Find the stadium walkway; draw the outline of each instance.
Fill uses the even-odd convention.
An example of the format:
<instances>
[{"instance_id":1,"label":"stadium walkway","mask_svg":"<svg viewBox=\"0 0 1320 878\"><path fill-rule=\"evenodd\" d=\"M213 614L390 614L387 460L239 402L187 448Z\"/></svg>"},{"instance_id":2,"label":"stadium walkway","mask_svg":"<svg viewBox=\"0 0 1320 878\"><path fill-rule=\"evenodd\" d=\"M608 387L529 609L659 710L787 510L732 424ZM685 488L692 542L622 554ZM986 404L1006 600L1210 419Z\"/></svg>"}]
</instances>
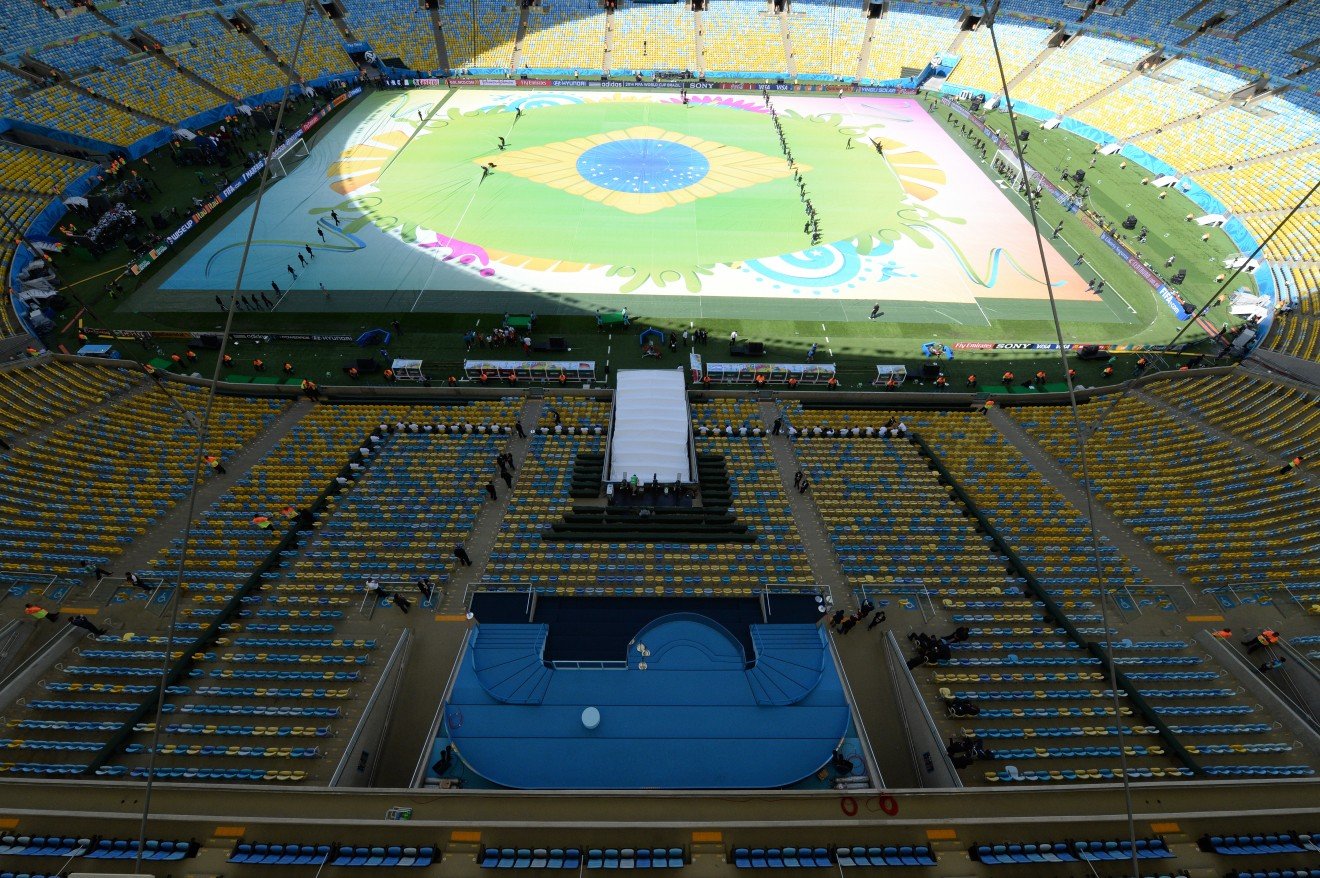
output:
<instances>
[{"instance_id":1,"label":"stadium walkway","mask_svg":"<svg viewBox=\"0 0 1320 878\"><path fill-rule=\"evenodd\" d=\"M266 458L312 408L312 402L300 398L280 413L270 426L225 463L226 474L208 477L198 485L194 514L199 515L234 487L251 468ZM115 592L106 589L122 587L124 573L129 570L146 571L149 561L174 539L181 538L188 523L188 503L185 497L130 546L113 564L115 576L106 580L96 598L107 604ZM136 623L140 629L146 624L146 617ZM136 609L135 603L122 605L126 609Z\"/></svg>"},{"instance_id":2,"label":"stadium walkway","mask_svg":"<svg viewBox=\"0 0 1320 878\"><path fill-rule=\"evenodd\" d=\"M106 408L151 390L155 386L151 380L141 380L124 388L116 390L108 395L104 400L89 406L78 408L61 418L36 431L25 433L15 433L5 438L11 448L17 449L46 442L51 435L70 424L90 417Z\"/></svg>"},{"instance_id":3,"label":"stadium walkway","mask_svg":"<svg viewBox=\"0 0 1320 878\"><path fill-rule=\"evenodd\" d=\"M375 786L404 787L409 785L420 752L428 746L427 737L451 669L454 665L468 628L464 598L468 588L480 581L509 506L512 491L503 490L497 502L484 504L465 547L474 564L469 567L454 564L443 597L434 613L416 612L405 618L414 636L375 780ZM515 457L515 491L524 471L528 442L511 434L507 448ZM526 398L518 416L529 431L538 423L542 402L539 398Z\"/></svg>"},{"instance_id":4,"label":"stadium walkway","mask_svg":"<svg viewBox=\"0 0 1320 878\"><path fill-rule=\"evenodd\" d=\"M1037 471L1046 479L1085 517L1087 496L1082 484L1064 471L1058 460L1029 435L1007 411L1001 408L993 408L987 416L1006 439L1013 443ZM1097 530L1151 583L1174 584L1191 587L1191 582L1123 526L1098 499L1093 499L1094 521Z\"/></svg>"},{"instance_id":5,"label":"stadium walkway","mask_svg":"<svg viewBox=\"0 0 1320 878\"><path fill-rule=\"evenodd\" d=\"M834 646L854 695L854 707L864 727L885 785L889 787L914 787L920 783L909 759L904 726L892 689L882 637L887 627L903 634L925 624L901 610L895 601L887 608L888 622L868 631L865 625L859 625L847 636L832 634ZM793 487L793 475L800 467L787 434L766 437L773 455L816 583L828 586L839 608L855 609L858 602L839 564L822 515L814 501L814 486L802 495ZM760 413L764 424L770 424L783 413L775 403L763 400L760 404Z\"/></svg>"},{"instance_id":6,"label":"stadium walkway","mask_svg":"<svg viewBox=\"0 0 1320 878\"><path fill-rule=\"evenodd\" d=\"M1276 469L1286 462L1286 457L1261 447L1235 434L1225 431L1194 413L1181 408L1156 395L1138 389L1131 392L1135 396L1153 407L1166 411L1178 419L1189 422L1210 436L1227 442L1257 461L1267 470ZM1304 467L1290 474L1289 478L1299 479L1316 488L1320 488L1320 477L1313 468Z\"/></svg>"}]
</instances>

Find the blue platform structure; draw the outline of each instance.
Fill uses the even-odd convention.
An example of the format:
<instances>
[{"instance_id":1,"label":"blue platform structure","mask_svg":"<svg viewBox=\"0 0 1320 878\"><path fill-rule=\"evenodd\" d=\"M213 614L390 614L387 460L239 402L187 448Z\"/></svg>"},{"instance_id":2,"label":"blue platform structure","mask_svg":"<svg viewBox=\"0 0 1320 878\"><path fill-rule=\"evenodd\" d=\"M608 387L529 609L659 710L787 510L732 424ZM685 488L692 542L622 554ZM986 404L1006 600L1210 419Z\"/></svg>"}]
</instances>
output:
<instances>
[{"instance_id":1,"label":"blue platform structure","mask_svg":"<svg viewBox=\"0 0 1320 878\"><path fill-rule=\"evenodd\" d=\"M474 773L500 786L531 789L761 789L791 786L823 768L848 731L850 710L822 629L806 623L748 625L754 655L748 656L739 637L709 617L694 613L671 613L642 626L616 661L545 661L545 645L551 627L544 624L482 624L473 631L445 709L444 732L460 760Z\"/></svg>"}]
</instances>

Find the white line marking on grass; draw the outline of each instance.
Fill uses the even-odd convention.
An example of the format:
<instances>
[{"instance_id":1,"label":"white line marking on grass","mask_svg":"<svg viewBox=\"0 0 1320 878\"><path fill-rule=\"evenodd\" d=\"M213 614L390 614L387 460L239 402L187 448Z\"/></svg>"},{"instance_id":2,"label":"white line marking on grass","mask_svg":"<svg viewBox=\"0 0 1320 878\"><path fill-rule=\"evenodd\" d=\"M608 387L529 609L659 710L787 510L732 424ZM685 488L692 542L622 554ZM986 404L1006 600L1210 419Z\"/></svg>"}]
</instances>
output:
<instances>
[{"instance_id":1,"label":"white line marking on grass","mask_svg":"<svg viewBox=\"0 0 1320 878\"><path fill-rule=\"evenodd\" d=\"M826 335L824 338L825 342L826 340L827 346L830 342L830 340L828 336Z\"/></svg>"},{"instance_id":2,"label":"white line marking on grass","mask_svg":"<svg viewBox=\"0 0 1320 878\"><path fill-rule=\"evenodd\" d=\"M824 332L826 331L826 325L823 323L821 323L821 327L823 333Z\"/></svg>"},{"instance_id":3,"label":"white line marking on grass","mask_svg":"<svg viewBox=\"0 0 1320 878\"><path fill-rule=\"evenodd\" d=\"M960 325L964 325L962 321L946 313L939 309L932 308L931 310L953 322Z\"/></svg>"}]
</instances>

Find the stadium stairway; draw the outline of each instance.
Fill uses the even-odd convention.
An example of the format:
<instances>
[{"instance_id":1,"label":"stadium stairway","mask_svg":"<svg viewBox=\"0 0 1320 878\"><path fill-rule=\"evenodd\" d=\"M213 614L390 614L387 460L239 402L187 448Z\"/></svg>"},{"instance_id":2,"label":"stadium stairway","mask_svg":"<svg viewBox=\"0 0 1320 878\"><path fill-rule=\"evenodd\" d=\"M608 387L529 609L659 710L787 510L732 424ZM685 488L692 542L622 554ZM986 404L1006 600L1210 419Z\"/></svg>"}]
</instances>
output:
<instances>
[{"instance_id":1,"label":"stadium stairway","mask_svg":"<svg viewBox=\"0 0 1320 878\"><path fill-rule=\"evenodd\" d=\"M44 358L0 371L0 399L6 410L0 435L13 449L21 448L30 443L39 442L68 423L123 399L150 389L151 385L141 374L130 370L84 366ZM38 400L42 405L30 405Z\"/></svg>"},{"instance_id":2,"label":"stadium stairway","mask_svg":"<svg viewBox=\"0 0 1320 878\"><path fill-rule=\"evenodd\" d=\"M994 408L988 414L988 419L1006 440L1012 443L1037 472L1051 483L1078 510L1085 509L1085 492L1081 484L1061 468L1058 462L1028 434L1020 426L1003 408ZM1096 514L1092 519L1100 533L1120 550L1125 558L1150 581L1169 584L1190 585L1190 581L1129 531L1102 504L1094 503L1093 508Z\"/></svg>"},{"instance_id":3,"label":"stadium stairway","mask_svg":"<svg viewBox=\"0 0 1320 878\"><path fill-rule=\"evenodd\" d=\"M769 435L766 440L775 460L789 505L798 524L798 528L814 580L817 584L838 590L837 595L846 593L847 580L827 536L824 520L816 506L812 495L799 493L793 486L793 476L801 467L785 432L777 436ZM762 401L760 405L760 416L764 424L770 425L783 414L774 403Z\"/></svg>"},{"instance_id":4,"label":"stadium stairway","mask_svg":"<svg viewBox=\"0 0 1320 878\"><path fill-rule=\"evenodd\" d=\"M1271 382L1255 382L1248 389L1224 386L1227 417L1207 418L1204 413L1209 410L1195 403L1177 401L1180 385L1152 385L1150 390L1143 388L1132 391L1136 397L1193 423L1207 434L1231 444L1243 454L1255 459L1264 468L1278 468L1295 453L1310 458L1320 452L1320 396L1299 392L1295 400L1289 401L1279 397L1250 400L1248 394L1262 394ZM1320 478L1315 471L1303 468L1293 473L1294 477L1320 489ZM1274 442L1272 449L1257 443L1278 438L1281 433L1292 436L1293 442ZM1253 430L1252 437L1243 436L1239 430L1258 427L1263 422L1276 424L1269 430ZM1272 420L1278 415L1284 416L1282 422Z\"/></svg>"},{"instance_id":5,"label":"stadium stairway","mask_svg":"<svg viewBox=\"0 0 1320 878\"><path fill-rule=\"evenodd\" d=\"M272 423L251 442L236 450L234 456L224 461L225 474L214 474L198 486L196 510L204 510L232 489L247 473L277 447L311 409L311 405L304 401L295 401L283 409ZM188 505L181 503L159 520L153 528L136 540L117 562L116 577L105 584L97 595L109 604L116 596L129 602L136 602L142 595L127 593L122 587L122 573L132 570L145 577L155 578L159 573L150 569L149 562L173 541L180 538L187 524Z\"/></svg>"}]
</instances>

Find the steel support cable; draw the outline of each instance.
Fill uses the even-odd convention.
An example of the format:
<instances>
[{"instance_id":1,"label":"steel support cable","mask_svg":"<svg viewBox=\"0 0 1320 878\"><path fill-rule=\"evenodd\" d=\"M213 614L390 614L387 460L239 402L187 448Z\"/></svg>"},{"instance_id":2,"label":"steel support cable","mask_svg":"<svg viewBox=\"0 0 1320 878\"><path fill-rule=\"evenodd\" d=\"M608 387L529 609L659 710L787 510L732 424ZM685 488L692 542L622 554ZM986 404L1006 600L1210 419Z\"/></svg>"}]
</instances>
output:
<instances>
[{"instance_id":1,"label":"steel support cable","mask_svg":"<svg viewBox=\"0 0 1320 878\"><path fill-rule=\"evenodd\" d=\"M1074 426L1074 439L1079 461L1081 481L1086 500L1085 510L1096 581L1100 592L1100 605L1106 660L1108 665L1110 692L1114 713L1113 725L1118 752L1133 872L1133 878L1140 878L1141 872L1138 852L1131 782L1125 745L1124 725L1108 610L1110 598L1103 571L1098 535L1094 522L1093 493L1082 432L1082 423L1071 373L1067 347L1064 340L1046 253L1046 247L1039 225L1035 199L1032 194L1023 149L1023 142L1019 136L996 31L992 19L988 27L1007 110L1014 151L1017 157L1026 190L1026 200L1042 268L1043 282L1048 299Z\"/></svg>"},{"instance_id":2,"label":"steel support cable","mask_svg":"<svg viewBox=\"0 0 1320 878\"><path fill-rule=\"evenodd\" d=\"M187 501L187 512L173 592L170 598L170 617L159 685L150 747L148 753L143 804L133 871L140 874L155 781L155 766L160 744L167 681L176 639L177 627L186 568L190 555L196 513L197 495L216 394L224 357L231 335L233 321L263 199L270 181L271 160L278 146L283 120L295 85L296 71L307 26L314 12L311 6L305 3L286 78L285 91L277 113L258 186L251 216L226 314L226 318L201 420L197 428L197 440Z\"/></svg>"}]
</instances>

